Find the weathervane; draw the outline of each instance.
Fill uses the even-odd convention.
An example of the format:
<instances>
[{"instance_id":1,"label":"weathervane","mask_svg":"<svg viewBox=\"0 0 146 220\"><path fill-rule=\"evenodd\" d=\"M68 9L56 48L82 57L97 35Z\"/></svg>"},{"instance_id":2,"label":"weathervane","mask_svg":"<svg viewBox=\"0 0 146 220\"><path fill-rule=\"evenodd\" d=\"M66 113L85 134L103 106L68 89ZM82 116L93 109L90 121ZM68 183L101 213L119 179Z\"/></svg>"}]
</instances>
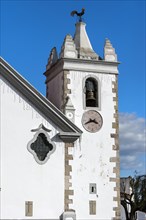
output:
<instances>
[{"instance_id":1,"label":"weathervane","mask_svg":"<svg viewBox=\"0 0 146 220\"><path fill-rule=\"evenodd\" d=\"M82 16L83 16L85 12L85 8L82 8L82 11L80 13L75 10L71 12L71 16L74 16L76 14L79 18L79 22L82 22Z\"/></svg>"}]
</instances>

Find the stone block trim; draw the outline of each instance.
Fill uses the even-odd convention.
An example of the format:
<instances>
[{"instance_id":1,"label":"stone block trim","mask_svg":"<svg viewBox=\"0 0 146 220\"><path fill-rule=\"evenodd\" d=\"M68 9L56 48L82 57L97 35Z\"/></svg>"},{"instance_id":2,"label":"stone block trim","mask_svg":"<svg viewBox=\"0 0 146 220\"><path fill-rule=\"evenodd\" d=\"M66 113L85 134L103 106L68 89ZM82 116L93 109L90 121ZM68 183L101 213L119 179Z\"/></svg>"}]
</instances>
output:
<instances>
[{"instance_id":1,"label":"stone block trim","mask_svg":"<svg viewBox=\"0 0 146 220\"><path fill-rule=\"evenodd\" d=\"M112 149L115 150L119 150L119 145L113 145Z\"/></svg>"},{"instance_id":2,"label":"stone block trim","mask_svg":"<svg viewBox=\"0 0 146 220\"><path fill-rule=\"evenodd\" d=\"M112 133L111 136L111 138L117 139L118 138L118 134L116 134Z\"/></svg>"},{"instance_id":3,"label":"stone block trim","mask_svg":"<svg viewBox=\"0 0 146 220\"><path fill-rule=\"evenodd\" d=\"M73 160L73 156L72 155L68 155L65 157L69 160Z\"/></svg>"},{"instance_id":4,"label":"stone block trim","mask_svg":"<svg viewBox=\"0 0 146 220\"><path fill-rule=\"evenodd\" d=\"M70 84L70 80L71 79L67 78L67 76L69 73L70 72L66 70L65 72L64 70L63 77L63 89L62 87L63 94L61 108L61 109L64 113L64 110L67 99L68 94L71 94L71 90L69 89L68 88L68 84Z\"/></svg>"},{"instance_id":5,"label":"stone block trim","mask_svg":"<svg viewBox=\"0 0 146 220\"><path fill-rule=\"evenodd\" d=\"M67 211L73 211L70 208L70 204L74 203L73 202L73 199L69 197L74 195L74 190L70 187L72 187L72 181L71 183L72 177L72 166L70 165L70 161L74 160L73 159L73 155L69 154L69 153L68 149L75 146L74 145L73 143L65 143L65 162L64 160L65 168L65 172L64 176L65 174L64 185L65 183L64 192L64 209L65 213Z\"/></svg>"},{"instance_id":6,"label":"stone block trim","mask_svg":"<svg viewBox=\"0 0 146 220\"><path fill-rule=\"evenodd\" d=\"M119 150L119 126L118 109L118 78L117 74L115 77L116 77L115 81L112 82L112 89L113 97L114 107L114 111L113 118L112 127L115 131L115 132L111 134L111 138L115 139L114 140L114 143L112 147L112 150L114 150L116 154L116 156L110 158L110 162L115 164L115 166L113 168L113 173L115 173L115 177L110 177L110 182L114 182L115 184L114 191L116 192L116 196L113 197L113 201L116 201L117 203L116 207L113 207L113 212L114 210L115 215L113 218L113 220L119 220L120 218L120 167Z\"/></svg>"},{"instance_id":7,"label":"stone block trim","mask_svg":"<svg viewBox=\"0 0 146 220\"><path fill-rule=\"evenodd\" d=\"M117 182L120 181L116 178L110 177L110 182Z\"/></svg>"},{"instance_id":8,"label":"stone block trim","mask_svg":"<svg viewBox=\"0 0 146 220\"><path fill-rule=\"evenodd\" d=\"M117 129L118 127L118 123L117 122L113 122L112 124L112 128Z\"/></svg>"},{"instance_id":9,"label":"stone block trim","mask_svg":"<svg viewBox=\"0 0 146 220\"><path fill-rule=\"evenodd\" d=\"M110 160L110 162L119 162L119 158L117 157L111 157Z\"/></svg>"},{"instance_id":10,"label":"stone block trim","mask_svg":"<svg viewBox=\"0 0 146 220\"><path fill-rule=\"evenodd\" d=\"M117 166L113 168L113 173L117 173L118 171L118 170Z\"/></svg>"}]
</instances>

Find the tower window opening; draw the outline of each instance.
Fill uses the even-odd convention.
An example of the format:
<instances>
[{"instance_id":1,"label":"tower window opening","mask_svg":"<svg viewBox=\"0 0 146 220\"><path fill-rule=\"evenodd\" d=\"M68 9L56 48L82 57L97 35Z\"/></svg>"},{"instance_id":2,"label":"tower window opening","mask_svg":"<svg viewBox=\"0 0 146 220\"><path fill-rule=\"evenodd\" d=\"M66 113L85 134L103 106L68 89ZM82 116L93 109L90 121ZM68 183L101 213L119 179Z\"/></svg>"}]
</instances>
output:
<instances>
[{"instance_id":1,"label":"tower window opening","mask_svg":"<svg viewBox=\"0 0 146 220\"><path fill-rule=\"evenodd\" d=\"M89 201L89 214L92 215L96 215L96 201Z\"/></svg>"},{"instance_id":2,"label":"tower window opening","mask_svg":"<svg viewBox=\"0 0 146 220\"><path fill-rule=\"evenodd\" d=\"M26 201L25 204L25 216L27 216L32 217L33 215L33 202L31 201Z\"/></svg>"},{"instance_id":3,"label":"tower window opening","mask_svg":"<svg viewBox=\"0 0 146 220\"><path fill-rule=\"evenodd\" d=\"M93 78L88 78L85 82L86 99L86 107L98 107L98 85L97 81Z\"/></svg>"},{"instance_id":4,"label":"tower window opening","mask_svg":"<svg viewBox=\"0 0 146 220\"><path fill-rule=\"evenodd\" d=\"M96 194L96 190L97 192L96 187L96 183L90 183L89 186L89 193L92 194Z\"/></svg>"}]
</instances>

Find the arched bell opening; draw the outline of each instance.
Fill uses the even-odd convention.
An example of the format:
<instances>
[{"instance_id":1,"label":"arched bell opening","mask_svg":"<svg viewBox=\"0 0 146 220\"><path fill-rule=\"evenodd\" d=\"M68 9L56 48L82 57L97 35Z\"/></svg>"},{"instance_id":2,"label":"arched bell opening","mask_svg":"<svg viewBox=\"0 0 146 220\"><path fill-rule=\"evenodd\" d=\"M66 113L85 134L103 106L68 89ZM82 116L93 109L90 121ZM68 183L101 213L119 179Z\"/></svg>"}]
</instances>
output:
<instances>
[{"instance_id":1,"label":"arched bell opening","mask_svg":"<svg viewBox=\"0 0 146 220\"><path fill-rule=\"evenodd\" d=\"M96 79L89 77L91 78L87 78L85 82L85 95L86 107L98 107L98 83Z\"/></svg>"}]
</instances>

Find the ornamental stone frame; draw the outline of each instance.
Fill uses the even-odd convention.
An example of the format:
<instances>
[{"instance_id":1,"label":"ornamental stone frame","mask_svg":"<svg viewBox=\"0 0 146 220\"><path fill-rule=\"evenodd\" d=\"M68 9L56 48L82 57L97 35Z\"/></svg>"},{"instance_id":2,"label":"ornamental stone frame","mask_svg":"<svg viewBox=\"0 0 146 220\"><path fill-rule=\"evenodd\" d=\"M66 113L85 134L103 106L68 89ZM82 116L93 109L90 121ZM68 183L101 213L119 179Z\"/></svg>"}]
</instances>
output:
<instances>
[{"instance_id":1,"label":"ornamental stone frame","mask_svg":"<svg viewBox=\"0 0 146 220\"><path fill-rule=\"evenodd\" d=\"M36 129L33 129L30 131L35 132L36 132L32 140L30 141L29 142L27 146L28 151L33 155L36 162L41 165L46 163L50 157L50 156L56 149L55 143L51 141L51 140L47 132L48 132L52 131L48 129L43 126L43 124L39 124L41 125ZM46 155L43 155L42 161L39 157L37 149L35 150L34 146L34 142L37 146L38 142L37 143L38 139L39 138L43 138L46 140L43 140L47 143L47 147L46 145L45 147L44 144L42 144L42 148L44 146L44 151L46 152ZM38 146L40 152L41 151L42 153L43 149L40 149L40 146ZM47 152L46 149L46 148L48 148Z\"/></svg>"}]
</instances>

